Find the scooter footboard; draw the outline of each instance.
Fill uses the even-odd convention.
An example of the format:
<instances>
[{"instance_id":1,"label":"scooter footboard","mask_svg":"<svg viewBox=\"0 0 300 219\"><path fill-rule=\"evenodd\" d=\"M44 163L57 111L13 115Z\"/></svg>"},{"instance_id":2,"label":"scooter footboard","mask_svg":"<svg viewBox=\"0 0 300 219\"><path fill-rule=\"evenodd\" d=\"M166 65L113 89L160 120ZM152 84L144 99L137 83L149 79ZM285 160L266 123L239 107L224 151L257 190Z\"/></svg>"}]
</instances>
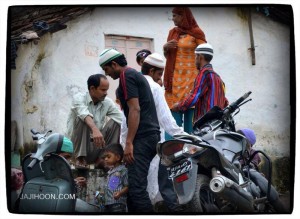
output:
<instances>
[{"instance_id":1,"label":"scooter footboard","mask_svg":"<svg viewBox=\"0 0 300 219\"><path fill-rule=\"evenodd\" d=\"M175 191L177 195L179 204L185 204L192 200L193 196L194 196L196 184L197 176L198 166L196 162L191 161L191 169L189 169L189 171L177 176L173 178L173 186Z\"/></svg>"}]
</instances>

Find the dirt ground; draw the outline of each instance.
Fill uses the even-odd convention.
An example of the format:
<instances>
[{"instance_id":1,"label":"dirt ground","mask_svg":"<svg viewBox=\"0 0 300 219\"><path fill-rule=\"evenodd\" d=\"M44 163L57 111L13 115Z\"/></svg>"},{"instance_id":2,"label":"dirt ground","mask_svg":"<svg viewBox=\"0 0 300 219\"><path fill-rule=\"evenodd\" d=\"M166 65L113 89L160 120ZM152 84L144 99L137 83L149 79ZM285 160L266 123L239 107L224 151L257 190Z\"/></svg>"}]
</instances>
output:
<instances>
[{"instance_id":1,"label":"dirt ground","mask_svg":"<svg viewBox=\"0 0 300 219\"><path fill-rule=\"evenodd\" d=\"M292 212L292 207L293 209L292 203L293 205L293 200L291 200L291 197L290 192L285 192L287 193L281 194L279 196L282 202L286 209L290 212Z\"/></svg>"}]
</instances>

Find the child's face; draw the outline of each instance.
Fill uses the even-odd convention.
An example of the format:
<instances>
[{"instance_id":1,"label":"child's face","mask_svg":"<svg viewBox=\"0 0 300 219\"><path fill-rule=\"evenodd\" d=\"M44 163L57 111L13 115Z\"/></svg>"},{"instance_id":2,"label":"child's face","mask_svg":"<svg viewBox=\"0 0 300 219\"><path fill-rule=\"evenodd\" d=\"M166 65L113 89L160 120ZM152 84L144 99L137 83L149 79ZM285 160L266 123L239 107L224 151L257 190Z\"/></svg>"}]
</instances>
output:
<instances>
[{"instance_id":1,"label":"child's face","mask_svg":"<svg viewBox=\"0 0 300 219\"><path fill-rule=\"evenodd\" d=\"M111 152L107 151L106 153L105 151L105 165L108 166L114 166L118 163L120 163L120 156Z\"/></svg>"}]
</instances>

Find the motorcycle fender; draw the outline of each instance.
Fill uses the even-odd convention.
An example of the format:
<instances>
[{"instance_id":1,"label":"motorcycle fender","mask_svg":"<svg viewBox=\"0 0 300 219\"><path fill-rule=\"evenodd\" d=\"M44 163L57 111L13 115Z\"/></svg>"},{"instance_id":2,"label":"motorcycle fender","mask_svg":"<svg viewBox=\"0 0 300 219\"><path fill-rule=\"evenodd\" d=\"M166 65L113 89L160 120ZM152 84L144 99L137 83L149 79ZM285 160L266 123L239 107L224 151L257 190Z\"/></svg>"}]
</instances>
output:
<instances>
[{"instance_id":1,"label":"motorcycle fender","mask_svg":"<svg viewBox=\"0 0 300 219\"><path fill-rule=\"evenodd\" d=\"M185 204L189 202L193 198L195 191L197 176L198 166L196 162L192 161L192 168L188 173L188 179L182 182L177 183L175 177L173 180L173 185L175 192L177 195L179 204Z\"/></svg>"}]
</instances>

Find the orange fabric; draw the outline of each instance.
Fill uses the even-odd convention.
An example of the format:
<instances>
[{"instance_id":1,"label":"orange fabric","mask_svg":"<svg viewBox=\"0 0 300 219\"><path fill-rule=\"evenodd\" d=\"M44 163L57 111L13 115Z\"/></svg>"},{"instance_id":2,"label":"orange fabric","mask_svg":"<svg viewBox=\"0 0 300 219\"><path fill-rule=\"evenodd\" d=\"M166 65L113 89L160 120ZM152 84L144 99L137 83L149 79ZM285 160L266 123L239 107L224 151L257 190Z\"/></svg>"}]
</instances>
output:
<instances>
[{"instance_id":1,"label":"orange fabric","mask_svg":"<svg viewBox=\"0 0 300 219\"><path fill-rule=\"evenodd\" d=\"M186 7L175 7L172 12L183 16L183 20L181 26L175 27L169 31L169 36L168 34L167 42L173 39L177 40L178 41L181 34L188 34L193 37L202 40L204 44L206 41L204 32L200 29L190 9ZM164 73L164 84L166 91L171 92L172 92L172 85L173 73L175 65L175 61L177 52L177 49L169 49L166 59L166 65Z\"/></svg>"},{"instance_id":2,"label":"orange fabric","mask_svg":"<svg viewBox=\"0 0 300 219\"><path fill-rule=\"evenodd\" d=\"M181 101L192 91L194 84L195 79L198 73L195 63L195 54L194 52L196 47L200 44L204 43L204 41L195 38L187 34L181 37L178 42L178 49L175 60L174 71L172 81L173 87L171 91L165 91L165 97L169 107L170 108L176 103Z\"/></svg>"}]
</instances>

